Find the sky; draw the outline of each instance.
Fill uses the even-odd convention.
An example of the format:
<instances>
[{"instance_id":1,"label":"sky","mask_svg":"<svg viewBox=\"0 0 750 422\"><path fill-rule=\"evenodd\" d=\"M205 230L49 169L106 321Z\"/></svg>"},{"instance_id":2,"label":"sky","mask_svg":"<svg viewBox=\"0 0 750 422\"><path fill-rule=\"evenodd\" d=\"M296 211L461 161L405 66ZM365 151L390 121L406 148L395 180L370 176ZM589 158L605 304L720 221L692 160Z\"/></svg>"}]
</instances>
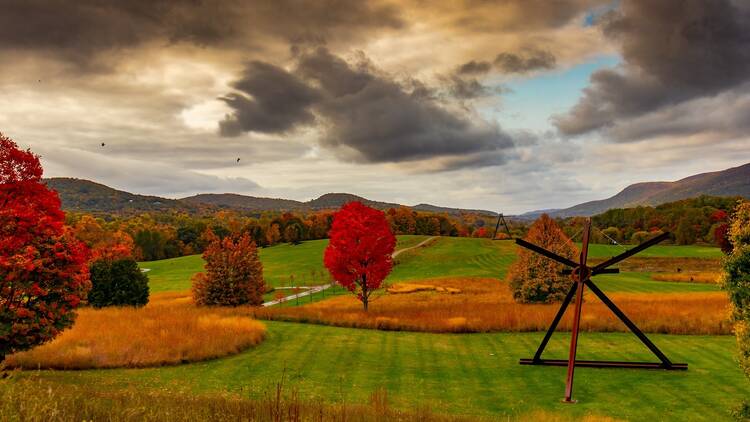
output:
<instances>
[{"instance_id":1,"label":"sky","mask_svg":"<svg viewBox=\"0 0 750 422\"><path fill-rule=\"evenodd\" d=\"M348 192L381 201L485 209L512 214L538 209L559 208L610 196L633 182L679 179L697 173L720 170L750 162L750 2L739 0L454 0L366 1L332 0L217 1L185 0L0 0L0 132L41 155L46 177L78 177L136 193L176 198L210 192L309 200L329 192Z\"/></svg>"}]
</instances>

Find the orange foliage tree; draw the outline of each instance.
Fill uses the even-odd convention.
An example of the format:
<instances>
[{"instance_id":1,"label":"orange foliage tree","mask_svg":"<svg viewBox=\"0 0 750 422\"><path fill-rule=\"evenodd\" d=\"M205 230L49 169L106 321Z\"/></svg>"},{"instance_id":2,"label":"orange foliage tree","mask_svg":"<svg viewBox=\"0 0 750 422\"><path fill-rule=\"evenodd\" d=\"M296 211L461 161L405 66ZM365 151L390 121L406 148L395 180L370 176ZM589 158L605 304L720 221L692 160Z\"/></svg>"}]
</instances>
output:
<instances>
[{"instance_id":1,"label":"orange foliage tree","mask_svg":"<svg viewBox=\"0 0 750 422\"><path fill-rule=\"evenodd\" d=\"M393 267L392 254L395 248L396 240L383 212L366 206L359 202L350 202L342 207L334 216L333 224L329 234L330 240L325 252L324 263L334 280L355 294L363 304L365 312L368 308L369 298L373 291L377 290Z\"/></svg>"},{"instance_id":2,"label":"orange foliage tree","mask_svg":"<svg viewBox=\"0 0 750 422\"><path fill-rule=\"evenodd\" d=\"M208 230L206 237L210 242L203 254L203 258L206 262L205 267L205 272L196 274L193 278L192 290L194 301L199 305L220 305L224 306L253 305L259 305L263 303L263 298L266 288L262 273L263 271L256 246L247 233L240 236L227 236L222 240Z\"/></svg>"},{"instance_id":3,"label":"orange foliage tree","mask_svg":"<svg viewBox=\"0 0 750 422\"><path fill-rule=\"evenodd\" d=\"M41 183L42 169L38 156L29 151L21 151L14 142L0 134L0 362L10 353L28 349L54 338L59 332L73 324L75 317L75 310L85 298L90 286L86 263L87 255L86 246L75 238L64 225L64 216L58 195Z\"/></svg>"},{"instance_id":4,"label":"orange foliage tree","mask_svg":"<svg viewBox=\"0 0 750 422\"><path fill-rule=\"evenodd\" d=\"M558 301L564 298L572 283L571 277L560 274L563 266L547 258L523 248L517 248L518 259L511 265L508 275L508 279L515 300L524 303L546 303ZM530 228L525 240L567 258L573 259L578 253L574 245L552 218L544 213Z\"/></svg>"}]
</instances>

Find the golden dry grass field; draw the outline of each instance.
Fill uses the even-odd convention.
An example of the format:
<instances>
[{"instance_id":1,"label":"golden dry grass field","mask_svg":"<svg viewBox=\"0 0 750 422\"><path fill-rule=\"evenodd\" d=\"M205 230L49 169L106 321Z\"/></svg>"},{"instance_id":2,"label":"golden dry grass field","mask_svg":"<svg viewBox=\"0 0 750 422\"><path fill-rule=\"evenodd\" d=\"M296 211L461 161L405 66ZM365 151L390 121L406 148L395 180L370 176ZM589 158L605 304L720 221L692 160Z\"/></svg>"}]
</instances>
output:
<instances>
[{"instance_id":1,"label":"golden dry grass field","mask_svg":"<svg viewBox=\"0 0 750 422\"><path fill-rule=\"evenodd\" d=\"M142 308L116 307L99 309L87 308L81 309L74 326L49 343L29 351L14 354L7 357L5 363L9 367L32 369L40 368L59 369L77 369L160 366L205 360L235 354L263 341L266 330L264 324L249 318L247 310L240 308L197 308L188 295L183 293L155 294L148 305Z\"/></svg>"},{"instance_id":2,"label":"golden dry grass field","mask_svg":"<svg viewBox=\"0 0 750 422\"><path fill-rule=\"evenodd\" d=\"M405 284L396 284L390 288L394 293L382 294L372 301L369 312L363 312L361 303L351 296L341 296L299 307L256 309L255 316L261 319L306 322L347 327L434 332L516 332L545 330L557 311L559 304L519 304L514 301L507 283L492 278L442 278ZM722 292L701 292L697 293L612 293L609 297L645 332L672 334L731 334L726 294ZM594 295L586 294L581 324L584 331L611 332L628 331ZM567 330L571 327L572 306L560 324L559 329Z\"/></svg>"}]
</instances>

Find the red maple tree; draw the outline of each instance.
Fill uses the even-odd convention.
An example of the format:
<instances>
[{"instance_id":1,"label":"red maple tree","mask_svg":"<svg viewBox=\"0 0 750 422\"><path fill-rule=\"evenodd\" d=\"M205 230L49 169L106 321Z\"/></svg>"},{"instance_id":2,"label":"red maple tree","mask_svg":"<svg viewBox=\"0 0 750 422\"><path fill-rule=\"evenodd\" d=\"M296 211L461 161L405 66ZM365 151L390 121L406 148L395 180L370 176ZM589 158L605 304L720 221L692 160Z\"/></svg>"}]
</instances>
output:
<instances>
[{"instance_id":1,"label":"red maple tree","mask_svg":"<svg viewBox=\"0 0 750 422\"><path fill-rule=\"evenodd\" d=\"M41 183L42 169L38 156L29 151L20 150L12 140L0 134L0 362L10 353L28 349L51 339L74 322L75 314L74 310L85 297L90 285L86 263L88 251L85 245L76 239L64 225L64 216L58 195Z\"/></svg>"},{"instance_id":2,"label":"red maple tree","mask_svg":"<svg viewBox=\"0 0 750 422\"><path fill-rule=\"evenodd\" d=\"M368 308L369 298L374 290L378 289L393 267L392 256L396 241L384 213L366 206L359 202L352 202L343 206L335 215L329 235L330 240L325 252L324 263L335 281L356 295L363 304L365 312Z\"/></svg>"}]
</instances>

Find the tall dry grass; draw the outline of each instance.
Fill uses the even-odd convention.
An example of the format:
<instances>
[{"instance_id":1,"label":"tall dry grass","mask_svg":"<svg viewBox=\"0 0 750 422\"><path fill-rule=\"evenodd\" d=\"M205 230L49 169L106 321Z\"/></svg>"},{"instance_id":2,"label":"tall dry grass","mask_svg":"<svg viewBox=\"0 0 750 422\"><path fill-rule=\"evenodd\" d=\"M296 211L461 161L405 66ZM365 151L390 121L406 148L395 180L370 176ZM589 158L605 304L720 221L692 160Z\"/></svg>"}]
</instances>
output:
<instances>
[{"instance_id":1,"label":"tall dry grass","mask_svg":"<svg viewBox=\"0 0 750 422\"><path fill-rule=\"evenodd\" d=\"M326 403L316 399L302 399L296 391L286 392L281 385L257 399L236 397L227 395L199 396L183 393L150 393L132 389L115 392L100 391L84 385L62 386L31 379L20 381L10 380L0 381L0 421L50 422L63 421L108 421L112 422L131 421L148 422L155 421L290 421L294 422L311 421L371 422L390 421L414 422L513 421L566 422L572 421L595 422L615 422L613 418L590 415L579 418L559 415L546 411L494 418L446 415L436 414L425 406L412 410L402 410L391 408L386 390L375 390L367 403Z\"/></svg>"},{"instance_id":2,"label":"tall dry grass","mask_svg":"<svg viewBox=\"0 0 750 422\"><path fill-rule=\"evenodd\" d=\"M304 306L291 308L268 308L255 310L255 317L262 319L307 322L347 327L393 330L437 332L517 332L546 330L558 309L560 304L517 304L506 284L494 279L451 278L419 281L419 284L459 289L460 293L451 294L434 291L419 291L409 294L385 294L373 300L369 312L364 312L356 298L349 296L342 296ZM724 292L701 293L639 294L611 294L610 298L644 331L654 333L685 334L728 334L732 332L727 310L728 302ZM626 332L627 328L594 295L586 294L581 325L581 330L595 332ZM557 329L570 330L572 323L572 305Z\"/></svg>"},{"instance_id":3,"label":"tall dry grass","mask_svg":"<svg viewBox=\"0 0 750 422\"><path fill-rule=\"evenodd\" d=\"M261 342L265 335L265 325L246 316L248 310L227 308L200 308L193 305L190 297L183 294L162 294L153 296L151 303L143 308L119 307L96 309L89 308L81 309L74 326L49 343L25 352L7 356L5 366L29 369L41 368L58 369L77 369L156 366L176 364L210 359L237 353Z\"/></svg>"}]
</instances>

